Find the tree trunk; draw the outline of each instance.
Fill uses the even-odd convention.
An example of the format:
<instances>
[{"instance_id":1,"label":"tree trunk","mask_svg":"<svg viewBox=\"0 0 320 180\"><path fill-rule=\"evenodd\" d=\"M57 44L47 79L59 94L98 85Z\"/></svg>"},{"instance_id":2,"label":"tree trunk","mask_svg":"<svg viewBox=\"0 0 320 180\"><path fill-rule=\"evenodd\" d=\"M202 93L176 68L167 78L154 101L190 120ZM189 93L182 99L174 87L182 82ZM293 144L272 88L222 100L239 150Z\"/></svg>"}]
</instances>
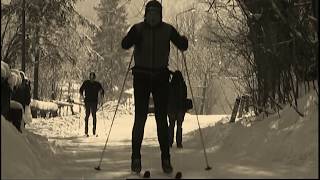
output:
<instances>
[{"instance_id":1,"label":"tree trunk","mask_svg":"<svg viewBox=\"0 0 320 180\"><path fill-rule=\"evenodd\" d=\"M35 40L34 44L35 52L35 56L34 73L34 85L33 98L37 100L39 99L39 93L38 95L39 89L39 74L40 56L41 54L39 42L40 42L40 28L39 25L36 29L35 34Z\"/></svg>"},{"instance_id":2,"label":"tree trunk","mask_svg":"<svg viewBox=\"0 0 320 180\"><path fill-rule=\"evenodd\" d=\"M22 3L22 46L21 53L22 51L21 58L22 56L21 69L24 73L25 72L26 66L26 40L25 36L26 34L25 23L26 25L25 21L26 17L25 19L25 0L23 0Z\"/></svg>"},{"instance_id":3,"label":"tree trunk","mask_svg":"<svg viewBox=\"0 0 320 180\"><path fill-rule=\"evenodd\" d=\"M317 0L312 0L312 8L314 16L317 18L318 21L319 11L319 1ZM318 31L318 27L317 25L317 29Z\"/></svg>"},{"instance_id":4,"label":"tree trunk","mask_svg":"<svg viewBox=\"0 0 320 180\"><path fill-rule=\"evenodd\" d=\"M39 89L39 72L40 56L40 50L38 49L36 53L35 59L36 59L34 66L34 87L33 98L37 100L39 99L39 93L38 95Z\"/></svg>"},{"instance_id":5,"label":"tree trunk","mask_svg":"<svg viewBox=\"0 0 320 180\"><path fill-rule=\"evenodd\" d=\"M69 80L68 85L68 96L70 96L71 92L71 88L72 84Z\"/></svg>"}]
</instances>

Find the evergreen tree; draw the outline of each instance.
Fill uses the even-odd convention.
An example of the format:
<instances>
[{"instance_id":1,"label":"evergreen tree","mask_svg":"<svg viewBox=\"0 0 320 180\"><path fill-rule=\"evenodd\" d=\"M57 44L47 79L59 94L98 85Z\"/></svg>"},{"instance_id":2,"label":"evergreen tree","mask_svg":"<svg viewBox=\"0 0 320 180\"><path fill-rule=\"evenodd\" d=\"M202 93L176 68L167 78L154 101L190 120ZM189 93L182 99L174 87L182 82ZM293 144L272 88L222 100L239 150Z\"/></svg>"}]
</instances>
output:
<instances>
[{"instance_id":1,"label":"evergreen tree","mask_svg":"<svg viewBox=\"0 0 320 180\"><path fill-rule=\"evenodd\" d=\"M126 11L125 6L120 6L119 0L108 0L110 1L102 0L96 8L98 14L98 18L101 24L100 27L100 31L96 33L94 40L93 46L97 53L95 57L91 57L93 62L91 69L95 71L98 77L104 85L110 89L116 87L120 87L126 70L127 62L123 60L129 55L123 50L122 51L120 44L119 44L124 36L128 27L126 20ZM108 93L107 95L112 95L112 93Z\"/></svg>"}]
</instances>

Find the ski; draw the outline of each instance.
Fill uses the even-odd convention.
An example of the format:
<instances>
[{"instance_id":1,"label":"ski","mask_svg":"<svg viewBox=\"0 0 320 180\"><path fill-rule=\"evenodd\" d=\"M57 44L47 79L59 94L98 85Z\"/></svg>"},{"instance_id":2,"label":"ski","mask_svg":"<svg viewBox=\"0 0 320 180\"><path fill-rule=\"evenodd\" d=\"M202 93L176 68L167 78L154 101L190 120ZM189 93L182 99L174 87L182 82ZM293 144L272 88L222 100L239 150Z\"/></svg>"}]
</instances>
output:
<instances>
[{"instance_id":1,"label":"ski","mask_svg":"<svg viewBox=\"0 0 320 180\"><path fill-rule=\"evenodd\" d=\"M151 174L150 171L147 170L143 173L141 173L131 172L131 174L137 175L139 179L154 179ZM179 171L175 173L169 173L171 174L164 173L164 175L172 179L181 179L182 177L182 173ZM159 178L154 178L157 179L161 179L161 177L157 177ZM129 179L137 179L135 178L126 178Z\"/></svg>"},{"instance_id":2,"label":"ski","mask_svg":"<svg viewBox=\"0 0 320 180\"><path fill-rule=\"evenodd\" d=\"M181 179L182 177L182 171L181 173L180 171L176 173L175 178L176 179Z\"/></svg>"},{"instance_id":3,"label":"ski","mask_svg":"<svg viewBox=\"0 0 320 180\"><path fill-rule=\"evenodd\" d=\"M150 178L150 174L151 176L150 171L149 172L148 170L144 172L143 177L144 178Z\"/></svg>"},{"instance_id":4,"label":"ski","mask_svg":"<svg viewBox=\"0 0 320 180\"><path fill-rule=\"evenodd\" d=\"M182 177L182 173L179 171L175 173L164 173L165 176L167 176L172 179L181 179ZM151 178L151 173L150 176Z\"/></svg>"}]
</instances>

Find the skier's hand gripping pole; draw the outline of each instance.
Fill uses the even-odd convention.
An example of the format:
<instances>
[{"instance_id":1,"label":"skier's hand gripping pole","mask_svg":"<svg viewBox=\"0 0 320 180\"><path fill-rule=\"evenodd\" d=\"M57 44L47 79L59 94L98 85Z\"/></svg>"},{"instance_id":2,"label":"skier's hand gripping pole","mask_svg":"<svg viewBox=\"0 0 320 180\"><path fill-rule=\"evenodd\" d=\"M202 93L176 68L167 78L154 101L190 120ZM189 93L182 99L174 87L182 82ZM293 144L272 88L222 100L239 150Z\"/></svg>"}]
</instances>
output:
<instances>
[{"instance_id":1,"label":"skier's hand gripping pole","mask_svg":"<svg viewBox=\"0 0 320 180\"><path fill-rule=\"evenodd\" d=\"M205 160L206 164L206 166L205 170L209 170L213 169L209 166L206 150L205 147L204 140L200 125L198 117L198 113L196 104L194 102L194 105L196 116L197 121L198 125L199 132L202 145L204 153ZM193 91L192 90L192 86L191 86L189 74L187 66L185 54L184 54L182 50L181 52L183 59L184 63L187 76L188 82L189 85L192 98L192 101L195 102L194 99Z\"/></svg>"},{"instance_id":2,"label":"skier's hand gripping pole","mask_svg":"<svg viewBox=\"0 0 320 180\"><path fill-rule=\"evenodd\" d=\"M122 87L120 93L116 108L114 114L111 125L110 126L109 130L105 144L103 151L102 151L99 163L100 164L96 167L93 168L96 170L101 170L100 166L101 166L102 161L105 150L108 142L111 131L115 118L120 102L123 92L125 84L128 74L130 70L131 64L133 60L134 52L132 52L131 58L129 63L128 68L126 72Z\"/></svg>"}]
</instances>

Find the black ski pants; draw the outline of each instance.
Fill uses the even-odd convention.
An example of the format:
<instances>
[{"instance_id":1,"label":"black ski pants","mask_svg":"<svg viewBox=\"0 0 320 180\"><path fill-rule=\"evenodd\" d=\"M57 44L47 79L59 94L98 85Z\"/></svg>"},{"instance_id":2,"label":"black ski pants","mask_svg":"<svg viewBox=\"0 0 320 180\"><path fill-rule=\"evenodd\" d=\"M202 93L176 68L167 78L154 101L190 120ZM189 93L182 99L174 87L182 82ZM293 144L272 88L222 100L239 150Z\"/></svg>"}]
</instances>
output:
<instances>
[{"instance_id":1,"label":"black ski pants","mask_svg":"<svg viewBox=\"0 0 320 180\"><path fill-rule=\"evenodd\" d=\"M143 140L145 123L147 119L149 100L150 93L152 93L153 99L154 100L155 116L157 127L157 134L161 152L161 160L170 159L168 129L167 115L167 111L169 80L169 71L165 71L152 75L138 72L133 74L134 99L135 103L135 113L134 124L132 132L132 159L141 159L141 153L140 153L142 141Z\"/></svg>"},{"instance_id":2,"label":"black ski pants","mask_svg":"<svg viewBox=\"0 0 320 180\"><path fill-rule=\"evenodd\" d=\"M168 114L169 120L169 142L172 147L174 137L174 133L175 123L177 123L176 137L176 141L177 145L182 145L182 124L184 120L185 112L178 112L174 113L170 113Z\"/></svg>"},{"instance_id":3,"label":"black ski pants","mask_svg":"<svg viewBox=\"0 0 320 180\"><path fill-rule=\"evenodd\" d=\"M97 106L97 102L89 102L85 101L85 110L86 108L85 113L86 113L85 118L85 134L88 134L88 120L91 112L92 115L93 121L93 135L97 134L96 133L96 116Z\"/></svg>"}]
</instances>

